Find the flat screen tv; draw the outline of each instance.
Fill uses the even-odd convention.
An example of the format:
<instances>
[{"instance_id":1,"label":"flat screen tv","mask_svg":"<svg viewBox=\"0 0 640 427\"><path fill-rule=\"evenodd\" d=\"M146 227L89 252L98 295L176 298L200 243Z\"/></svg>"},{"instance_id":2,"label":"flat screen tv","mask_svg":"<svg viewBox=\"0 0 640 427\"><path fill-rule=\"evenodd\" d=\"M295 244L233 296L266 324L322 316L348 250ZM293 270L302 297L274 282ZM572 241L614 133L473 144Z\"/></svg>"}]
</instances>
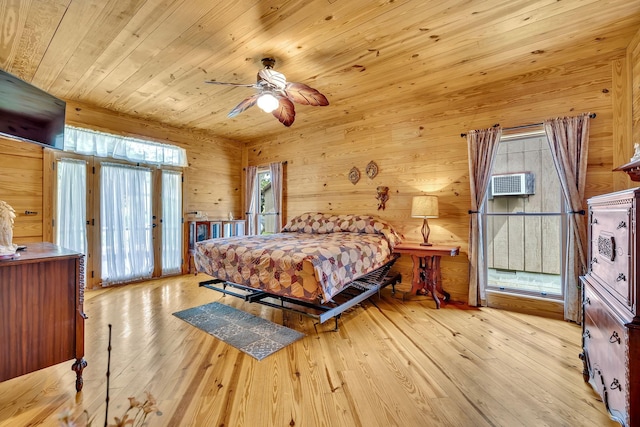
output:
<instances>
[{"instance_id":1,"label":"flat screen tv","mask_svg":"<svg viewBox=\"0 0 640 427\"><path fill-rule=\"evenodd\" d=\"M66 103L42 90L0 69L0 134L50 147L59 149L63 148Z\"/></svg>"}]
</instances>

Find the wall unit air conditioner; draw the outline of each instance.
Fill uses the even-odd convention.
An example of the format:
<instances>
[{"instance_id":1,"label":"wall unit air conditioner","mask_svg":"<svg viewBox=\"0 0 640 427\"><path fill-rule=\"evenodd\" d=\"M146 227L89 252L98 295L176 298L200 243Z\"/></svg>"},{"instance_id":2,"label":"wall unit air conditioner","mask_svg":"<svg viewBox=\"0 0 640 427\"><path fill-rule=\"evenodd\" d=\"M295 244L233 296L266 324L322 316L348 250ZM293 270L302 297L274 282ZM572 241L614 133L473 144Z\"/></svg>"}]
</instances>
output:
<instances>
[{"instance_id":1,"label":"wall unit air conditioner","mask_svg":"<svg viewBox=\"0 0 640 427\"><path fill-rule=\"evenodd\" d=\"M491 194L493 197L498 196L511 196L518 195L522 196L535 194L535 181L534 174L528 172L526 173L517 173L494 175L491 178Z\"/></svg>"}]
</instances>

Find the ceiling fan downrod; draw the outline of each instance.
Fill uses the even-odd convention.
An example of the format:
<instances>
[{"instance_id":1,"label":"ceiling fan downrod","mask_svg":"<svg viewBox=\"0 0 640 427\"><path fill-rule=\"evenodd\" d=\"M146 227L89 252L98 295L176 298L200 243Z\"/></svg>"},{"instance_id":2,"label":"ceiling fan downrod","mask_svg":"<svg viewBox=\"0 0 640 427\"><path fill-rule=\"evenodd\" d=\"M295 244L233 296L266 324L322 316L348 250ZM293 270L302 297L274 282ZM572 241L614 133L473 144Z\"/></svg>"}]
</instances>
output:
<instances>
[{"instance_id":1,"label":"ceiling fan downrod","mask_svg":"<svg viewBox=\"0 0 640 427\"><path fill-rule=\"evenodd\" d=\"M274 58L266 57L268 58L263 58L261 61L265 69L272 69L276 62Z\"/></svg>"}]
</instances>

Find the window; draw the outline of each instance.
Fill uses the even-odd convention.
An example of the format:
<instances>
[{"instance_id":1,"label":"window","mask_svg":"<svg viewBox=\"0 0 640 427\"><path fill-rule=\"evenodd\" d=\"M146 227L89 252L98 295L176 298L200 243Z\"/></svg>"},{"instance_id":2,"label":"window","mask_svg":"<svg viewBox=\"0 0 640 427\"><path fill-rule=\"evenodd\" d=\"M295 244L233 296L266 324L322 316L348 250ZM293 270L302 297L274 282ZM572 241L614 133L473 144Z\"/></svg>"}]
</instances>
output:
<instances>
[{"instance_id":1,"label":"window","mask_svg":"<svg viewBox=\"0 0 640 427\"><path fill-rule=\"evenodd\" d=\"M525 135L503 135L495 161L485 207L487 246L487 289L558 299L563 299L563 277L567 230L566 206L547 140L544 131Z\"/></svg>"},{"instance_id":2,"label":"window","mask_svg":"<svg viewBox=\"0 0 640 427\"><path fill-rule=\"evenodd\" d=\"M133 163L139 163L176 166L188 166L185 150L176 146L105 133L65 125L64 150L86 155L91 155L126 160Z\"/></svg>"},{"instance_id":3,"label":"window","mask_svg":"<svg viewBox=\"0 0 640 427\"><path fill-rule=\"evenodd\" d=\"M274 201L271 174L270 170L266 169L267 170L259 170L256 177L257 181L254 192L257 222L256 234L270 234L274 233L275 228L276 212L274 206Z\"/></svg>"}]
</instances>

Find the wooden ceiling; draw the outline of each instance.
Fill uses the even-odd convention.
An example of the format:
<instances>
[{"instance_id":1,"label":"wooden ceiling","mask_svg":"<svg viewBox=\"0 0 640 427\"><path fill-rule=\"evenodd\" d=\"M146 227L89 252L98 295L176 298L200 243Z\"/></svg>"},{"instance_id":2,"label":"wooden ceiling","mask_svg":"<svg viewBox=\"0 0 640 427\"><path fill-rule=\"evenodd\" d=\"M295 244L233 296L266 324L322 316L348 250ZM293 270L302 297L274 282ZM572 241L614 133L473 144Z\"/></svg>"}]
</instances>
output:
<instances>
[{"instance_id":1,"label":"wooden ceiling","mask_svg":"<svg viewBox=\"0 0 640 427\"><path fill-rule=\"evenodd\" d=\"M0 68L5 70L61 98L183 128L199 128L233 140L248 141L315 126L320 127L365 117L378 103L444 96L483 84L605 54L621 53L640 27L640 0L233 0L1 0L0 5ZM242 100L253 93L253 89L204 84L206 80L253 84L263 56L276 58L275 69L292 81L306 83L326 95L331 105L324 107L296 106L296 122L288 129L271 116L254 107L229 120L226 114Z\"/></svg>"}]
</instances>

